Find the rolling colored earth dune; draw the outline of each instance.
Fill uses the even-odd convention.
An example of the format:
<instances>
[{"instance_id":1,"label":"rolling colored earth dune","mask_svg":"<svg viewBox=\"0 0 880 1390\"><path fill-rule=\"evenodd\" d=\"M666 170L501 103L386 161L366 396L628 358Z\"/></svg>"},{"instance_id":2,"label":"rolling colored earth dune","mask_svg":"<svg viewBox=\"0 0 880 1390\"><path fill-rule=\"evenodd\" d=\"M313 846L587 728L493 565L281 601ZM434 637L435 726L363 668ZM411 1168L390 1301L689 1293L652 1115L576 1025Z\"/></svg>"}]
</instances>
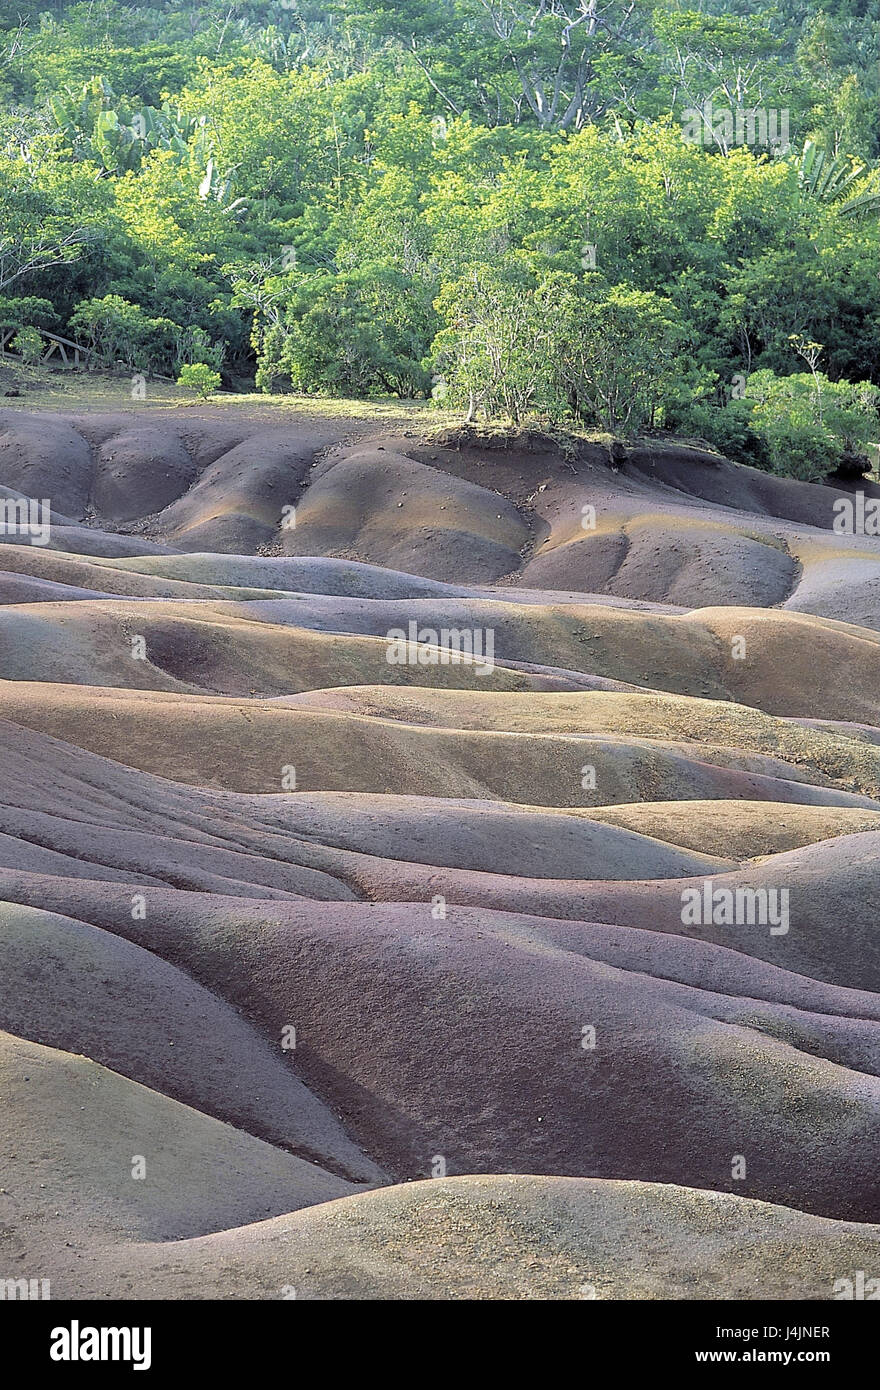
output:
<instances>
[{"instance_id":1,"label":"rolling colored earth dune","mask_svg":"<svg viewBox=\"0 0 880 1390\"><path fill-rule=\"evenodd\" d=\"M369 418L240 416L196 408L63 414L0 410L0 1049L3 1276L51 1278L54 1298L831 1299L861 1272L880 1278L880 542L834 528L840 498L880 497L874 483L809 484L761 473L685 443L583 444L574 455L537 434L397 433Z\"/></svg>"}]
</instances>

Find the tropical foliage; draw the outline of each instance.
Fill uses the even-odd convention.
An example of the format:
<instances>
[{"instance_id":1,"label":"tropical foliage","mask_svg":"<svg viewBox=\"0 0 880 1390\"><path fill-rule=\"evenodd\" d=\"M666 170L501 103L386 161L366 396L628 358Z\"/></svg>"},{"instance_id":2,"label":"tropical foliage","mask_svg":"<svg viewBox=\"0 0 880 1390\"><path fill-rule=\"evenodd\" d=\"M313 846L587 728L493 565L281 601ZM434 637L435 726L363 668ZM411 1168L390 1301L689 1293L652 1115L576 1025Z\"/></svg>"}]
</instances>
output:
<instances>
[{"instance_id":1,"label":"tropical foliage","mask_svg":"<svg viewBox=\"0 0 880 1390\"><path fill-rule=\"evenodd\" d=\"M176 378L187 364L220 371L225 385L331 394L425 396L476 416L536 417L617 431L683 429L756 464L810 476L878 436L873 386L880 384L878 0L780 0L778 9L742 0L672 8L614 0L349 0L258 3L0 3L0 322L66 332L93 347L103 364ZM796 344L816 344L809 371Z\"/></svg>"}]
</instances>

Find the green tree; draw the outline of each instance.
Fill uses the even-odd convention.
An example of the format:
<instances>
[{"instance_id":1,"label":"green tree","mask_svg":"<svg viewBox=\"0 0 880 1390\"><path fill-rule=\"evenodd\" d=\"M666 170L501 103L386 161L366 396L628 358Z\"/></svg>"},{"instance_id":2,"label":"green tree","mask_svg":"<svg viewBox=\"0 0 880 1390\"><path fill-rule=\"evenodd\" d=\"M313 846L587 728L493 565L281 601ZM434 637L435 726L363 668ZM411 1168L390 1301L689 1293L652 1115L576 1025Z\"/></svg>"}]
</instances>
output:
<instances>
[{"instance_id":1,"label":"green tree","mask_svg":"<svg viewBox=\"0 0 880 1390\"><path fill-rule=\"evenodd\" d=\"M179 326L166 318L150 318L139 305L133 304L117 295L107 295L102 298L83 301L70 318L71 331L93 349L103 362L111 366L120 366L128 370L169 372L174 361Z\"/></svg>"},{"instance_id":2,"label":"green tree","mask_svg":"<svg viewBox=\"0 0 880 1390\"><path fill-rule=\"evenodd\" d=\"M177 380L177 385L183 388L195 391L201 398L205 399L219 390L221 379L220 373L213 369L207 364L203 362L182 365Z\"/></svg>"}]
</instances>

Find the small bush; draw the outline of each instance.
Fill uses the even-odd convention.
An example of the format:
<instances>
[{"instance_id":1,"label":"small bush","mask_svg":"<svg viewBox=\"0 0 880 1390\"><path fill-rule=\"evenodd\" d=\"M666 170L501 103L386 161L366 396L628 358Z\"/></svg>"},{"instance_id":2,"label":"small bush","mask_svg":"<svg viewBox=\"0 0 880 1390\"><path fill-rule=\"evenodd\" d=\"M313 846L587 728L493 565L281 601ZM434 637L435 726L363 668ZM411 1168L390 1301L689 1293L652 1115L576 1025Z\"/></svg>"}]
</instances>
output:
<instances>
[{"instance_id":1,"label":"small bush","mask_svg":"<svg viewBox=\"0 0 880 1390\"><path fill-rule=\"evenodd\" d=\"M846 453L857 450L877 435L877 408L878 390L869 384L834 383L821 373L798 373L779 378L772 371L762 370L751 375L746 388L746 399L753 403L752 425L765 441L772 472L816 482L839 467Z\"/></svg>"},{"instance_id":2,"label":"small bush","mask_svg":"<svg viewBox=\"0 0 880 1390\"><path fill-rule=\"evenodd\" d=\"M24 362L28 364L33 364L39 361L43 354L44 346L42 335L35 327L22 327L17 333L11 343L12 350L19 354Z\"/></svg>"},{"instance_id":3,"label":"small bush","mask_svg":"<svg viewBox=\"0 0 880 1390\"><path fill-rule=\"evenodd\" d=\"M880 391L870 383L833 382L821 373L796 373L781 378L765 368L750 375L744 396L721 406L697 400L678 408L665 423L677 433L700 437L733 460L804 481L820 481L849 458L858 457L880 432L877 410Z\"/></svg>"},{"instance_id":4,"label":"small bush","mask_svg":"<svg viewBox=\"0 0 880 1390\"><path fill-rule=\"evenodd\" d=\"M92 348L101 363L128 371L169 373L175 360L176 337L180 330L179 326L167 318L149 318L140 306L117 295L107 295L101 298L81 302L69 321L73 336Z\"/></svg>"},{"instance_id":5,"label":"small bush","mask_svg":"<svg viewBox=\"0 0 880 1390\"><path fill-rule=\"evenodd\" d=\"M203 399L208 397L219 389L221 382L221 374L206 364L200 362L184 365L181 369L177 381L178 386L194 390Z\"/></svg>"}]
</instances>

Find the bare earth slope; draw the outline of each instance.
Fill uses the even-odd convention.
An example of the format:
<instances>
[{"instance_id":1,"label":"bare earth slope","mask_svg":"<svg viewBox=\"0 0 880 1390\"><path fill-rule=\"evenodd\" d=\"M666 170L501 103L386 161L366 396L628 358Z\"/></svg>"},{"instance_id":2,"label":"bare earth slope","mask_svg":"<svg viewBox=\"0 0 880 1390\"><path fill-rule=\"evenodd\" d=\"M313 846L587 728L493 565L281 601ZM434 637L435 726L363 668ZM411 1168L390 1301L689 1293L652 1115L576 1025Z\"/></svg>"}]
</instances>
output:
<instances>
[{"instance_id":1,"label":"bare earth slope","mask_svg":"<svg viewBox=\"0 0 880 1390\"><path fill-rule=\"evenodd\" d=\"M48 541L8 523L0 536L0 1085L3 1105L0 1277L50 1277L55 1297L128 1298L826 1299L857 1270L880 1277L880 934L880 541L833 533L834 502L854 489L801 484L748 470L698 448L644 441L614 460L598 442L566 458L544 439L386 433L365 419L251 417L209 409L60 415L0 410L0 500L48 499Z\"/></svg>"}]
</instances>

